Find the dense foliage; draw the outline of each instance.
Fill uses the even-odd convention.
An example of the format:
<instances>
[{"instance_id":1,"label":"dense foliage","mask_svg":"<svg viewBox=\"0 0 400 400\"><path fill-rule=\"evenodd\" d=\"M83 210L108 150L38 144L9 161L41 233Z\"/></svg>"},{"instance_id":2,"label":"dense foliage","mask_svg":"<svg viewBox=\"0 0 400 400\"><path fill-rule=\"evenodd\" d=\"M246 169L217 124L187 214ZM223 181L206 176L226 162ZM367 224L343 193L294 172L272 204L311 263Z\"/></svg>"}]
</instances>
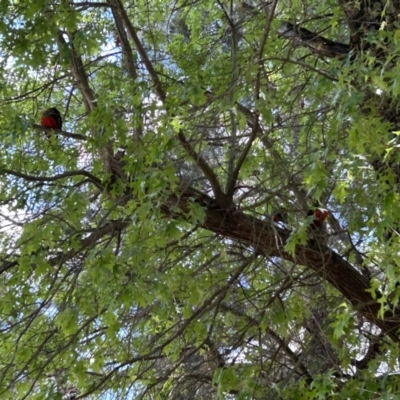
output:
<instances>
[{"instance_id":1,"label":"dense foliage","mask_svg":"<svg viewBox=\"0 0 400 400\"><path fill-rule=\"evenodd\" d=\"M400 333L399 283L400 157L398 152L400 75L399 1L322 1L128 0L84 1L48 0L32 1L0 0L0 135L0 244L0 399L400 399L399 353ZM39 124L42 111L55 106L62 114L63 130L54 131ZM330 210L322 229L311 229L313 217L306 214L317 205ZM287 219L285 223L272 222L277 211Z\"/></svg>"}]
</instances>

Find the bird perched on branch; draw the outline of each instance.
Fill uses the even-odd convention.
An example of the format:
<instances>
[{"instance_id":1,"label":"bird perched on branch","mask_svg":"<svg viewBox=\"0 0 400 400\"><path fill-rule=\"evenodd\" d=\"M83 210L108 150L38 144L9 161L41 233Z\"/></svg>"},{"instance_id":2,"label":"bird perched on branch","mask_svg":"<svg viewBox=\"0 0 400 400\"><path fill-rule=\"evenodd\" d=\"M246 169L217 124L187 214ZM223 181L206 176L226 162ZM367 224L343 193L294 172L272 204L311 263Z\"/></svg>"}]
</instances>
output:
<instances>
[{"instance_id":1,"label":"bird perched on branch","mask_svg":"<svg viewBox=\"0 0 400 400\"><path fill-rule=\"evenodd\" d=\"M53 107L46 110L42 113L41 120L41 124L43 127L52 128L57 130L61 130L62 128L62 120L60 112L55 108ZM51 136L50 132L46 132L46 136L49 138Z\"/></svg>"},{"instance_id":2,"label":"bird perched on branch","mask_svg":"<svg viewBox=\"0 0 400 400\"><path fill-rule=\"evenodd\" d=\"M311 225L310 223L310 228L313 230L317 230L321 228L324 222L328 216L328 210L323 208L317 207L318 208L311 209L308 211L307 216L313 216L313 219Z\"/></svg>"},{"instance_id":3,"label":"bird perched on branch","mask_svg":"<svg viewBox=\"0 0 400 400\"><path fill-rule=\"evenodd\" d=\"M278 227L283 229L287 229L287 212L284 210L276 210L272 215L272 221L274 225Z\"/></svg>"}]
</instances>

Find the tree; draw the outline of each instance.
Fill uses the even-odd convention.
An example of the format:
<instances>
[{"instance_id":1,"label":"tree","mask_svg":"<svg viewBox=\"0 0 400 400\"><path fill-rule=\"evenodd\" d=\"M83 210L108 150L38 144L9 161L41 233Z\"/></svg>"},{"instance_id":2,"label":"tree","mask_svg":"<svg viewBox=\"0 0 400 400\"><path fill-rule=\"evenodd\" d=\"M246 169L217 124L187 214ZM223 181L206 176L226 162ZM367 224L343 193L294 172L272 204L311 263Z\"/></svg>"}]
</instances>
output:
<instances>
[{"instance_id":1,"label":"tree","mask_svg":"<svg viewBox=\"0 0 400 400\"><path fill-rule=\"evenodd\" d=\"M398 29L399 2L312 2L154 1L150 2L109 0L102 2L3 2L1 21L1 205L0 394L3 399L133 399L213 399L399 398L399 370L397 362L400 338L398 234L399 212L398 99L400 91L396 61L400 51ZM50 129L38 125L42 111L52 106L61 111L64 130L42 135ZM330 211L323 229L313 233L307 211L317 203ZM273 224L273 212L284 209L288 219L285 226Z\"/></svg>"}]
</instances>

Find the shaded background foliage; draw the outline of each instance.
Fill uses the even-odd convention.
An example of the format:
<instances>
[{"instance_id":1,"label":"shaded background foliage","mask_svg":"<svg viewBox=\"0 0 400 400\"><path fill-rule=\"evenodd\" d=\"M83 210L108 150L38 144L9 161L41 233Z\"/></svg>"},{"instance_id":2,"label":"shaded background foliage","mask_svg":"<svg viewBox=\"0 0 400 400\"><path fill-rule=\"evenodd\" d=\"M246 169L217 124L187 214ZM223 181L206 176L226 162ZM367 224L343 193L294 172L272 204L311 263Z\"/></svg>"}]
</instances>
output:
<instances>
[{"instance_id":1,"label":"shaded background foliage","mask_svg":"<svg viewBox=\"0 0 400 400\"><path fill-rule=\"evenodd\" d=\"M104 2L84 1L0 2L1 172L0 394L4 399L166 399L270 399L343 398L374 399L398 397L399 291L398 256L399 184L398 127L399 66L398 2L300 1L245 2L233 1L110 1ZM37 125L42 110L55 105L64 117L63 129L46 138L45 129ZM318 202L331 211L327 222L319 234L310 232L308 210ZM288 216L286 227L273 225L271 217L277 209Z\"/></svg>"}]
</instances>

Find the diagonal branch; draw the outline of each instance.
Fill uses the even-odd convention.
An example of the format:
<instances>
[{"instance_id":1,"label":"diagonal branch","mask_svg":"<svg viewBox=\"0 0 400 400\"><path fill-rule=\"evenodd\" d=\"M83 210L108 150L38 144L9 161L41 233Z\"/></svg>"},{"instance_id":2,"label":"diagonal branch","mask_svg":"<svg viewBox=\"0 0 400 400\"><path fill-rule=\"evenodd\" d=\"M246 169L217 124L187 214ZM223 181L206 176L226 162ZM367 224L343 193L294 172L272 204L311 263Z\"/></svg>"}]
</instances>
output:
<instances>
[{"instance_id":1,"label":"diagonal branch","mask_svg":"<svg viewBox=\"0 0 400 400\"><path fill-rule=\"evenodd\" d=\"M281 156L274 147L272 142L268 138L264 132L259 124L254 124L254 113L246 107L241 104L237 102L236 105L237 109L246 117L247 123L250 128L257 130L257 134L265 147L269 150L271 154L274 159L279 161L279 164L283 166L287 169L286 165L282 160ZM304 194L300 192L299 187L299 182L294 181L290 177L291 189L296 195L298 202L304 207L302 208L307 208L308 206L304 199ZM287 176L291 176L290 172Z\"/></svg>"},{"instance_id":2,"label":"diagonal branch","mask_svg":"<svg viewBox=\"0 0 400 400\"><path fill-rule=\"evenodd\" d=\"M256 137L258 122L256 116L254 119L255 121L249 139L246 144L244 148L239 156L235 167L232 173L227 190L227 195L228 201L232 201L233 196L237 179L241 168L254 141Z\"/></svg>"},{"instance_id":3,"label":"diagonal branch","mask_svg":"<svg viewBox=\"0 0 400 400\"><path fill-rule=\"evenodd\" d=\"M138 76L137 74L135 62L133 56L131 47L124 27L123 20L120 7L118 7L118 0L107 0L108 4L110 5L113 16L118 37L122 50L123 56L123 60L129 75L135 82Z\"/></svg>"},{"instance_id":4,"label":"diagonal branch","mask_svg":"<svg viewBox=\"0 0 400 400\"><path fill-rule=\"evenodd\" d=\"M70 54L70 64L71 72L76 82L84 101L86 111L89 115L97 106L97 102L94 93L89 84L89 80L85 70L81 55L76 50L74 46L74 34L69 34L69 44L64 40L64 31L58 31L58 40L59 46L68 49ZM112 174L115 169L119 166L114 159L112 144L110 141L103 145L97 150L106 172Z\"/></svg>"},{"instance_id":5,"label":"diagonal branch","mask_svg":"<svg viewBox=\"0 0 400 400\"><path fill-rule=\"evenodd\" d=\"M349 45L333 41L301 27L297 24L295 25L289 22L283 22L278 30L278 36L292 40L294 45L307 47L317 56L334 58L332 57L344 58L349 54L351 49Z\"/></svg>"},{"instance_id":6,"label":"diagonal branch","mask_svg":"<svg viewBox=\"0 0 400 400\"><path fill-rule=\"evenodd\" d=\"M312 383L313 378L304 364L302 363L301 356L297 355L290 347L285 340L278 335L275 331L268 327L266 327L266 334L273 338L280 347L284 349L285 353L289 356L297 367L299 373L305 376L308 383ZM258 327L262 326L259 320L250 316L243 311L239 309L232 306L226 302L222 302L221 306L224 310L229 312L238 317L243 318L247 320L250 326Z\"/></svg>"},{"instance_id":7,"label":"diagonal branch","mask_svg":"<svg viewBox=\"0 0 400 400\"><path fill-rule=\"evenodd\" d=\"M227 198L232 201L236 183L242 166L249 152L259 130L258 127L258 118L259 120L258 112L255 112L253 116L253 126L250 137L238 158L236 165L231 175L227 188ZM274 0L267 14L267 20L260 43L257 55L257 59L258 69L255 83L254 96L255 103L256 105L260 97L261 75L263 67L263 55L266 42L269 34L274 13L278 0Z\"/></svg>"},{"instance_id":8,"label":"diagonal branch","mask_svg":"<svg viewBox=\"0 0 400 400\"><path fill-rule=\"evenodd\" d=\"M275 10L276 6L277 6L278 0L274 0L271 6L268 10L266 23L260 43L257 55L257 60L258 68L256 80L255 85L255 100L259 100L259 94L261 82L261 74L263 66L263 60L264 48L270 31L271 25Z\"/></svg>"},{"instance_id":9,"label":"diagonal branch","mask_svg":"<svg viewBox=\"0 0 400 400\"><path fill-rule=\"evenodd\" d=\"M97 244L98 240L107 235L113 234L127 228L131 223L131 221L119 220L115 220L107 223L93 230L93 231L90 235L83 239L78 243L77 247L65 252L61 253L47 261L52 267L70 260L84 250L92 247ZM10 261L6 260L2 260L2 262L0 265L0 274L10 269L19 265L19 261L17 260Z\"/></svg>"},{"instance_id":10,"label":"diagonal branch","mask_svg":"<svg viewBox=\"0 0 400 400\"><path fill-rule=\"evenodd\" d=\"M110 0L117 9L120 16L146 68L152 80L158 95L163 104L168 108L166 104L167 97L160 80L158 74L154 68L152 63L148 56L137 35L135 29L131 23L127 14L120 0ZM186 138L183 131L179 130L178 135L178 139L184 148L197 164L209 181L212 187L217 203L222 206L226 206L227 204L226 197L223 191L216 175L213 170L201 156L195 151Z\"/></svg>"},{"instance_id":11,"label":"diagonal branch","mask_svg":"<svg viewBox=\"0 0 400 400\"><path fill-rule=\"evenodd\" d=\"M111 0L113 5L117 10L128 32L128 33L132 40L152 80L155 87L157 93L162 102L165 103L166 99L166 94L159 79L158 75L153 66L149 58L136 33L135 29L131 23L127 14L120 0Z\"/></svg>"},{"instance_id":12,"label":"diagonal branch","mask_svg":"<svg viewBox=\"0 0 400 400\"><path fill-rule=\"evenodd\" d=\"M123 62L130 77L135 83L138 77L137 70L137 66L134 58L133 53L124 25L120 9L118 6L117 0L108 0L109 5L110 4L112 13L115 21L116 33L118 37L120 45L122 49ZM140 142L143 132L143 122L141 114L140 116L141 107L137 107L134 111L139 118L137 118L140 122L134 126L134 135L136 140Z\"/></svg>"},{"instance_id":13,"label":"diagonal branch","mask_svg":"<svg viewBox=\"0 0 400 400\"><path fill-rule=\"evenodd\" d=\"M182 130L179 130L178 135L177 135L180 142L189 155L193 158L204 174L208 180L213 190L216 200L217 204L223 207L230 206L227 202L227 197L223 191L221 186L216 175L212 169L208 164L194 149L188 142Z\"/></svg>"},{"instance_id":14,"label":"diagonal branch","mask_svg":"<svg viewBox=\"0 0 400 400\"><path fill-rule=\"evenodd\" d=\"M70 55L70 66L72 74L82 95L84 101L86 112L89 113L97 106L97 102L94 95L93 91L90 87L88 78L86 74L82 59L75 49L73 41L74 41L74 35L69 35L70 42L68 44L65 40L64 36L64 32L59 31L57 37L60 48L68 48Z\"/></svg>"},{"instance_id":15,"label":"diagonal branch","mask_svg":"<svg viewBox=\"0 0 400 400\"><path fill-rule=\"evenodd\" d=\"M263 60L265 61L274 60L281 61L285 63L287 62L290 63L295 64L314 72L328 79L333 81L338 82L339 80L337 76L332 75L325 71L314 67L311 65L301 61L289 58L272 57L268 57Z\"/></svg>"},{"instance_id":16,"label":"diagonal branch","mask_svg":"<svg viewBox=\"0 0 400 400\"><path fill-rule=\"evenodd\" d=\"M84 250L84 249L92 247L97 244L96 242L100 239L105 236L122 230L127 228L131 223L131 221L119 220L114 220L116 221L111 221L100 227L94 230L94 232L85 238L79 243L77 247L70 250L65 253L62 253L53 258L49 260L49 265L56 265L61 262L65 262L69 260Z\"/></svg>"},{"instance_id":17,"label":"diagonal branch","mask_svg":"<svg viewBox=\"0 0 400 400\"><path fill-rule=\"evenodd\" d=\"M176 195L171 193L161 206L161 210L164 215L180 220L185 219L193 201L202 206L205 211L204 219L200 226L205 229L223 237L250 247L258 254L262 254L267 257L278 257L304 266L316 272L343 294L354 307L369 321L381 329L384 335L389 336L395 343L400 343L399 331L400 327L400 309L387 303L387 310L381 315L381 305L378 300L372 296L369 281L339 254L315 240L310 240L304 245L298 245L294 248L293 253L289 253L284 249L289 239L290 232L272 227L270 221L263 221L246 214L240 211L230 212L223 208L215 206L215 200L209 196L185 185L181 185L177 190ZM78 250L72 249L49 260L52 265L69 260L86 248L93 247L99 239L105 236L127 228L133 222L126 220L117 220L108 223L100 227L79 243ZM215 298L211 298L187 320L182 328L181 332L185 329L186 323L190 323L192 317L197 318L199 311L212 306L223 297L231 284L237 279L244 269L240 269L232 277L228 284L214 293ZM10 263L4 262L0 270L7 270L16 264L11 260Z\"/></svg>"}]
</instances>

